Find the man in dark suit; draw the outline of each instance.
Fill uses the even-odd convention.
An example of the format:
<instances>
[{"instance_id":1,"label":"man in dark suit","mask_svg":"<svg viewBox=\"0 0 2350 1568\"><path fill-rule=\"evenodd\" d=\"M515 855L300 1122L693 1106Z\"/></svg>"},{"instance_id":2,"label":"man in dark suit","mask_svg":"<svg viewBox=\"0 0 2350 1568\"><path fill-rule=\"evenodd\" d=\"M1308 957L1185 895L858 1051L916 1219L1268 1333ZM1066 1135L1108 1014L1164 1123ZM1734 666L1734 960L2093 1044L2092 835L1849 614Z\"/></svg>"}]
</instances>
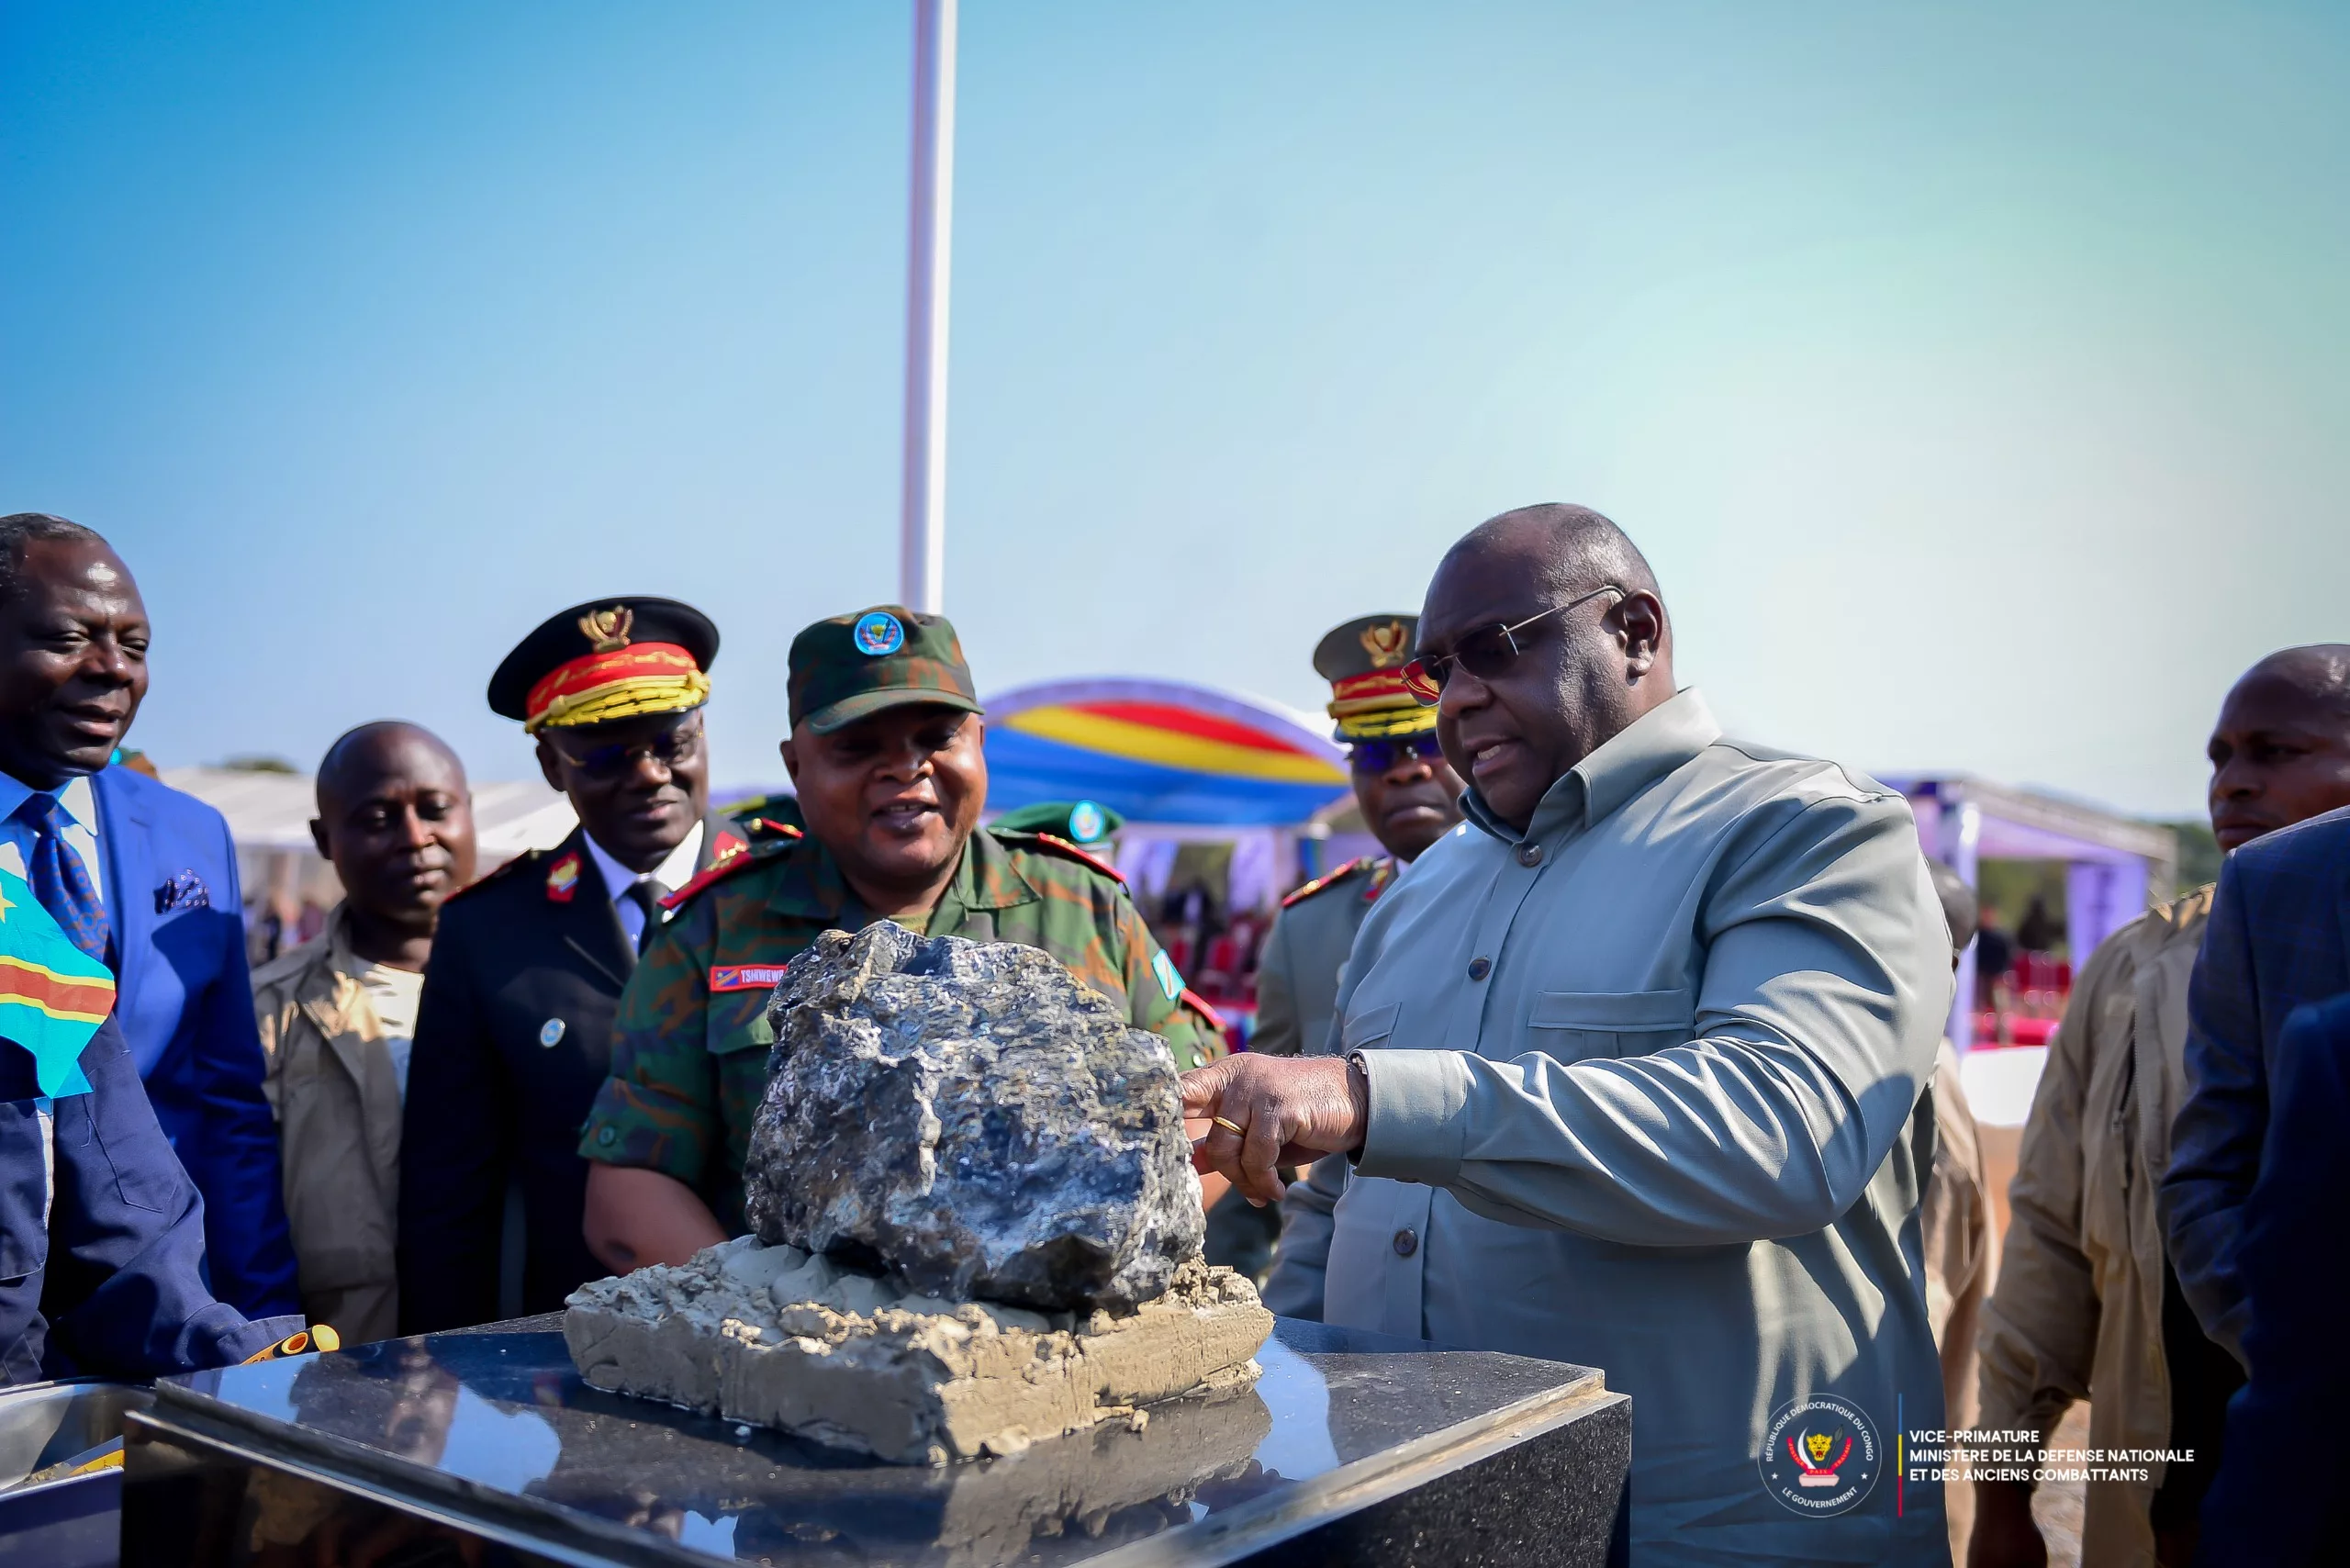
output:
<instances>
[{"instance_id":1,"label":"man in dark suit","mask_svg":"<svg viewBox=\"0 0 2350 1568\"><path fill-rule=\"evenodd\" d=\"M147 691L150 625L134 580L105 540L86 528L44 513L0 517L0 868L22 876L69 937L118 977L118 1021L162 1131L201 1194L211 1286L218 1298L252 1317L297 1312L296 1270L282 1204L277 1138L263 1088L264 1065L252 1014L234 847L224 820L212 809L128 767L107 766Z\"/></svg>"},{"instance_id":2,"label":"man in dark suit","mask_svg":"<svg viewBox=\"0 0 2350 1568\"><path fill-rule=\"evenodd\" d=\"M720 857L745 847L739 834L707 818L708 787L702 714L719 634L700 612L669 599L622 597L571 607L539 626L502 663L489 685L489 706L535 736L545 778L571 800L582 825L554 849L522 855L443 905L420 1005L404 1117L398 1233L400 1320L405 1332L428 1332L495 1320L505 1307L531 1314L556 1309L577 1284L607 1274L582 1239L587 1167L576 1150L583 1122L608 1073L615 1005L643 946L666 916L659 901ZM521 1191L523 1276L519 1302L500 1302L501 1251L509 1181Z\"/></svg>"},{"instance_id":3,"label":"man in dark suit","mask_svg":"<svg viewBox=\"0 0 2350 1568\"><path fill-rule=\"evenodd\" d=\"M2174 1125L2172 1159L2162 1186L2165 1223L2178 1285L2208 1334L2244 1363L2246 1310L2238 1261L2244 1207L2257 1176L2269 1114L2269 1086L2278 1075L2284 1023L2296 1008L2350 990L2350 808L2344 807L2266 834L2232 852L2221 873L2189 992L2189 1029L2185 1050L2188 1093ZM2304 722L2262 740L2301 754L2294 772L2339 801L2350 790L2350 644L2296 649L2262 662L2331 700L2311 707ZM2225 823L2229 807L2215 806L2215 823Z\"/></svg>"},{"instance_id":4,"label":"man in dark suit","mask_svg":"<svg viewBox=\"0 0 2350 1568\"><path fill-rule=\"evenodd\" d=\"M114 1014L118 992L114 974L50 917L33 889L14 873L0 870L0 954L14 961L0 969L0 1169L8 1178L0 1183L0 1386L69 1375L140 1379L235 1362L305 1328L298 1316L252 1321L215 1298L203 1283L202 1204L157 1125Z\"/></svg>"},{"instance_id":5,"label":"man in dark suit","mask_svg":"<svg viewBox=\"0 0 2350 1568\"><path fill-rule=\"evenodd\" d=\"M2339 1454L2342 1414L2350 1399L2350 1361L2340 1347L2342 1301L2350 1282L2342 1246L2342 1200L2350 1180L2350 994L2292 1013L2280 1033L2259 1176L2242 1211L2241 1278L2245 1294L2250 1380L2228 1407L2222 1466L2204 1501L2200 1564L2271 1568L2340 1561L2339 1501L2324 1483L2327 1456Z\"/></svg>"}]
</instances>

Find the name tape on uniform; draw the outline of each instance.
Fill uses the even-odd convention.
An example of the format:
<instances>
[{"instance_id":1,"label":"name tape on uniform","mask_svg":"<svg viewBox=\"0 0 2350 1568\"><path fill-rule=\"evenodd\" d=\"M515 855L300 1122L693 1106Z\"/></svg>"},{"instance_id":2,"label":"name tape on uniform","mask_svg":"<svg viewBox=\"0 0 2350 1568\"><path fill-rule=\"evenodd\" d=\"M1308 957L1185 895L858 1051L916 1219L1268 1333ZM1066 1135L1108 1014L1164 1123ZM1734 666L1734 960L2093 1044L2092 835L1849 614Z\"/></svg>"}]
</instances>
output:
<instances>
[{"instance_id":1,"label":"name tape on uniform","mask_svg":"<svg viewBox=\"0 0 2350 1568\"><path fill-rule=\"evenodd\" d=\"M709 990L713 992L736 991L750 990L771 990L786 974L788 966L712 966L709 972Z\"/></svg>"}]
</instances>

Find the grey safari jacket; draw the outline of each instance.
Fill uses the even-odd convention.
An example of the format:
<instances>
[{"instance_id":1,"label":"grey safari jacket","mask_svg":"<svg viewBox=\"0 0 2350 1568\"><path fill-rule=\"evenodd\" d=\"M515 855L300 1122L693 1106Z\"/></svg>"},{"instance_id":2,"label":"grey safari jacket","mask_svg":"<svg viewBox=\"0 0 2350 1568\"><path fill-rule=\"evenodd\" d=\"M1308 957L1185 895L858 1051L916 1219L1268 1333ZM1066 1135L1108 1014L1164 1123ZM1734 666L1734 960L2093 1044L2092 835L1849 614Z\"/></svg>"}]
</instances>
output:
<instances>
[{"instance_id":1,"label":"grey safari jacket","mask_svg":"<svg viewBox=\"0 0 2350 1568\"><path fill-rule=\"evenodd\" d=\"M1632 1550L1634 1564L1942 1563L1948 1561L1941 1487L1889 1474L1897 1428L1939 1430L1943 1395L1924 1300L1911 1114L1930 1076L1953 989L1947 933L1903 797L1835 766L1729 744L1694 689L1645 714L1551 787L1523 837L1494 817L1473 788L1464 800L1471 825L1425 853L1372 909L1348 960L1337 1004L1342 1047L1364 1052L1371 1109L1358 1163L1326 1159L1292 1192L1269 1299L1349 1327L1593 1365L1633 1399ZM1760 1469L1767 1428L1784 1406L1821 1394L1849 1401L1873 1429L1880 1470L1848 1510L1818 1518L1773 1495Z\"/></svg>"}]
</instances>

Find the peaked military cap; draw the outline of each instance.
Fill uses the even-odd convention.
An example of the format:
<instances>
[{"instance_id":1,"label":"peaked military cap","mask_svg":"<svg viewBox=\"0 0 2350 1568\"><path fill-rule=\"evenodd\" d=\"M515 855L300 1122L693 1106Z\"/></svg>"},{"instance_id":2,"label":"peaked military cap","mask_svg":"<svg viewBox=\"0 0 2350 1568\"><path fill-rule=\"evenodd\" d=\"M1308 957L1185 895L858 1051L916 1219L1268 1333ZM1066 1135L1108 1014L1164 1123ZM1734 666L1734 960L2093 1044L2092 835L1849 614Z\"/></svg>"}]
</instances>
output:
<instances>
[{"instance_id":1,"label":"peaked military cap","mask_svg":"<svg viewBox=\"0 0 2350 1568\"><path fill-rule=\"evenodd\" d=\"M1342 742L1416 734L1435 728L1437 711L1421 706L1404 687L1401 672L1416 655L1416 616L1405 614L1378 614L1348 622L1330 631L1315 647L1313 663L1317 673L1332 684L1333 697L1326 710L1336 722L1335 737Z\"/></svg>"},{"instance_id":2,"label":"peaked military cap","mask_svg":"<svg viewBox=\"0 0 2350 1568\"><path fill-rule=\"evenodd\" d=\"M890 707L916 704L940 705L973 713L983 713L954 627L944 616L922 614L900 606L886 605L815 622L796 635L789 654L789 717L794 728L804 722L817 734L827 734Z\"/></svg>"},{"instance_id":3,"label":"peaked military cap","mask_svg":"<svg viewBox=\"0 0 2350 1568\"><path fill-rule=\"evenodd\" d=\"M586 602L560 611L530 633L503 660L490 680L487 698L495 713L522 722L527 732L601 723L640 715L687 711L703 704L711 693L708 673L720 645L717 628L702 612L676 600L650 597L616 597Z\"/></svg>"}]
</instances>

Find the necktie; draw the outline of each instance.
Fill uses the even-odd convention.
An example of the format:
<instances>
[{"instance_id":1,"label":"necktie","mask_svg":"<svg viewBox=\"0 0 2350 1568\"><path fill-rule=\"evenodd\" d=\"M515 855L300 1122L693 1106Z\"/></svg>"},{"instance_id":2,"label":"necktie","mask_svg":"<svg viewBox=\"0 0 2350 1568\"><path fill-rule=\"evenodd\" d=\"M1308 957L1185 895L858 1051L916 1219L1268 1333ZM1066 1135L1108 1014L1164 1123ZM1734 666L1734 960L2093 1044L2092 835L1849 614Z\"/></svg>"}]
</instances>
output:
<instances>
[{"instance_id":1,"label":"necktie","mask_svg":"<svg viewBox=\"0 0 2350 1568\"><path fill-rule=\"evenodd\" d=\"M108 940L108 918L82 857L63 843L61 831L73 820L54 795L36 790L18 807L14 818L35 830L36 841L28 864L27 879L45 909L79 948L104 962Z\"/></svg>"},{"instance_id":2,"label":"necktie","mask_svg":"<svg viewBox=\"0 0 2350 1568\"><path fill-rule=\"evenodd\" d=\"M658 879L648 876L631 884L622 894L643 911L643 919L637 940L637 950L640 956L649 947L663 923L664 913L659 902L672 890Z\"/></svg>"}]
</instances>

